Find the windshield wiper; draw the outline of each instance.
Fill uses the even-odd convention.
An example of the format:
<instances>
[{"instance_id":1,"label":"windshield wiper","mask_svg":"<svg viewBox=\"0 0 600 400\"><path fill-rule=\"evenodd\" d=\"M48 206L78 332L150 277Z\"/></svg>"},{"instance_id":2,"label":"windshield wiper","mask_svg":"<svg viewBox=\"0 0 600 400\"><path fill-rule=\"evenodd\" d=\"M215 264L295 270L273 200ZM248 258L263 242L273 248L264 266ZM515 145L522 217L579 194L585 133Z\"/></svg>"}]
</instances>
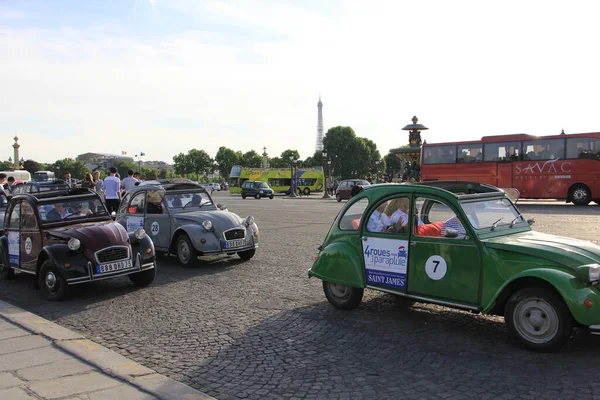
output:
<instances>
[{"instance_id":1,"label":"windshield wiper","mask_svg":"<svg viewBox=\"0 0 600 400\"><path fill-rule=\"evenodd\" d=\"M511 229L517 222L517 220L521 219L522 221L522 216L520 215L519 214L516 218L511 221L510 225Z\"/></svg>"},{"instance_id":2,"label":"windshield wiper","mask_svg":"<svg viewBox=\"0 0 600 400\"><path fill-rule=\"evenodd\" d=\"M492 224L491 230L493 231L497 226L498 223L502 220L503 220L503 217L500 218Z\"/></svg>"}]
</instances>

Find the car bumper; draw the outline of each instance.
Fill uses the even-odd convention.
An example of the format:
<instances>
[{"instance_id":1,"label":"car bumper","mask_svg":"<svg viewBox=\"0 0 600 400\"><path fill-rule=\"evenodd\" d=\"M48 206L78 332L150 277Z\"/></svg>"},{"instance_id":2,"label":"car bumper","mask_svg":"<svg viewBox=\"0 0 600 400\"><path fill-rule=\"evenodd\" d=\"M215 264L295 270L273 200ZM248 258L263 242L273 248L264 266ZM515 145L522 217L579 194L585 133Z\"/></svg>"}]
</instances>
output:
<instances>
[{"instance_id":1,"label":"car bumper","mask_svg":"<svg viewBox=\"0 0 600 400\"><path fill-rule=\"evenodd\" d=\"M252 235L247 241L247 245L233 248L228 248L224 247L225 242L221 239L219 243L219 248L214 247L210 249L196 249L203 255L207 255L230 254L250 250L258 248L259 244L257 239L256 241Z\"/></svg>"},{"instance_id":2,"label":"car bumper","mask_svg":"<svg viewBox=\"0 0 600 400\"><path fill-rule=\"evenodd\" d=\"M156 267L154 260L144 262L139 252L136 256L132 267L112 272L102 273L98 274L94 273L94 267L91 262L88 261L87 266L88 275L84 276L75 277L67 279L67 284L72 285L114 278L141 272L143 271L152 269Z\"/></svg>"},{"instance_id":3,"label":"car bumper","mask_svg":"<svg viewBox=\"0 0 600 400\"><path fill-rule=\"evenodd\" d=\"M595 335L600 335L600 324L596 324L598 325L593 325L589 326L589 330L590 334Z\"/></svg>"}]
</instances>

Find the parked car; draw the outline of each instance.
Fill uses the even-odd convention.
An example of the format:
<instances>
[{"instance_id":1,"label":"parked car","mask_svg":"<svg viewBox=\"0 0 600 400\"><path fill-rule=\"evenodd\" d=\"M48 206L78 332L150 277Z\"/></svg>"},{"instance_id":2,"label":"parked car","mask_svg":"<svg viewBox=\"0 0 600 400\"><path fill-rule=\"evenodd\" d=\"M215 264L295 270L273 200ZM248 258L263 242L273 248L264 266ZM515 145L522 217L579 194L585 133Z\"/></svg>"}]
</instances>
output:
<instances>
[{"instance_id":1,"label":"parked car","mask_svg":"<svg viewBox=\"0 0 600 400\"><path fill-rule=\"evenodd\" d=\"M206 189L210 190L219 191L221 190L221 185L218 183L212 182L210 182L203 185Z\"/></svg>"},{"instance_id":2,"label":"parked car","mask_svg":"<svg viewBox=\"0 0 600 400\"><path fill-rule=\"evenodd\" d=\"M247 197L253 197L259 199L266 197L273 199L274 195L274 192L266 182L258 181L252 181L248 180L242 183L241 190L241 196L244 200Z\"/></svg>"},{"instance_id":3,"label":"parked car","mask_svg":"<svg viewBox=\"0 0 600 400\"><path fill-rule=\"evenodd\" d=\"M526 220L503 190L488 185L466 182L439 182L412 184L392 184L374 185L363 190L344 206L334 221L308 276L322 279L325 296L334 307L349 310L359 305L365 288L382 291L421 302L433 303L478 313L503 315L509 332L528 348L543 351L557 350L569 340L573 326L587 327L592 334L600 335L600 246L590 242L534 232L531 227L533 219Z\"/></svg>"},{"instance_id":4,"label":"parked car","mask_svg":"<svg viewBox=\"0 0 600 400\"><path fill-rule=\"evenodd\" d=\"M0 279L12 279L15 270L36 276L36 283L45 298L52 301L63 299L72 285L127 275L136 286L147 286L154 280L156 273L155 253L152 242L142 228L128 234L124 228L113 221L98 194L87 189L75 189L68 191L43 192L37 197L31 194L20 194L12 197L6 210L3 229L0 233Z\"/></svg>"},{"instance_id":5,"label":"parked car","mask_svg":"<svg viewBox=\"0 0 600 400\"><path fill-rule=\"evenodd\" d=\"M345 200L349 199L355 195L357 191L370 185L370 182L360 179L350 179L346 180L342 180L339 184L335 194L337 201Z\"/></svg>"},{"instance_id":6,"label":"parked car","mask_svg":"<svg viewBox=\"0 0 600 400\"><path fill-rule=\"evenodd\" d=\"M180 263L185 266L190 266L196 263L199 256L219 254L236 254L246 261L254 256L259 243L259 230L252 216L242 218L221 205L215 205L209 193L201 185L188 181L160 181L153 184L140 185L129 190L123 199L117 215L117 221L129 232L133 232L140 228L147 230L154 243L156 251L176 255Z\"/></svg>"},{"instance_id":7,"label":"parked car","mask_svg":"<svg viewBox=\"0 0 600 400\"><path fill-rule=\"evenodd\" d=\"M68 190L69 188L68 184L61 180L54 181L42 181L38 182L34 181L16 185L13 187L11 195L14 196L19 194L30 193L34 194L41 192L52 192L64 190Z\"/></svg>"}]
</instances>

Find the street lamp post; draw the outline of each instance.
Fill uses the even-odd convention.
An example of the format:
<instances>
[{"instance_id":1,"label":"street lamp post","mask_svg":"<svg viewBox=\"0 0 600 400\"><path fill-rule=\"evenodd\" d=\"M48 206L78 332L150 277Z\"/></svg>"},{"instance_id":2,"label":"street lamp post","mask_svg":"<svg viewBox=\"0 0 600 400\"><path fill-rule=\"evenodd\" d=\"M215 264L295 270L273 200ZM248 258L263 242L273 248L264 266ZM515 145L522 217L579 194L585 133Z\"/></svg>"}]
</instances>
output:
<instances>
[{"instance_id":1,"label":"street lamp post","mask_svg":"<svg viewBox=\"0 0 600 400\"><path fill-rule=\"evenodd\" d=\"M329 199L330 197L329 192L328 194L327 177L327 170L325 170L324 173L324 193L322 197L324 199ZM327 161L326 163L327 157L327 152L328 151L324 150L322 151L323 163L324 170L327 165Z\"/></svg>"},{"instance_id":2,"label":"street lamp post","mask_svg":"<svg viewBox=\"0 0 600 400\"><path fill-rule=\"evenodd\" d=\"M375 183L380 183L378 182L379 180L379 167L380 161L378 160L375 161L376 169L376 176Z\"/></svg>"},{"instance_id":3,"label":"street lamp post","mask_svg":"<svg viewBox=\"0 0 600 400\"><path fill-rule=\"evenodd\" d=\"M290 193L290 197L297 197L295 192L295 188L294 169L294 165L297 160L294 155L290 155L289 157L290 161L291 175Z\"/></svg>"}]
</instances>

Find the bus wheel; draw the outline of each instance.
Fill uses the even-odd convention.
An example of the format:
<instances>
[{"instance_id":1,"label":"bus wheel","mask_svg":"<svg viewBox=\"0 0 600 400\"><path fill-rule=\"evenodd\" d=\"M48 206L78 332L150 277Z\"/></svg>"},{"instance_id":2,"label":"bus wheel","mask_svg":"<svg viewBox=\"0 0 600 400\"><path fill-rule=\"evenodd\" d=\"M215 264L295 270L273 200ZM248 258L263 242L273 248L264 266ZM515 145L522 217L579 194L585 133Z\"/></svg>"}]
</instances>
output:
<instances>
[{"instance_id":1,"label":"bus wheel","mask_svg":"<svg viewBox=\"0 0 600 400\"><path fill-rule=\"evenodd\" d=\"M307 187L306 187L303 192L305 195L310 195L311 192L309 188Z\"/></svg>"},{"instance_id":2,"label":"bus wheel","mask_svg":"<svg viewBox=\"0 0 600 400\"><path fill-rule=\"evenodd\" d=\"M589 189L586 185L579 184L572 187L571 198L575 205L582 206L588 205L591 200L591 194Z\"/></svg>"}]
</instances>

